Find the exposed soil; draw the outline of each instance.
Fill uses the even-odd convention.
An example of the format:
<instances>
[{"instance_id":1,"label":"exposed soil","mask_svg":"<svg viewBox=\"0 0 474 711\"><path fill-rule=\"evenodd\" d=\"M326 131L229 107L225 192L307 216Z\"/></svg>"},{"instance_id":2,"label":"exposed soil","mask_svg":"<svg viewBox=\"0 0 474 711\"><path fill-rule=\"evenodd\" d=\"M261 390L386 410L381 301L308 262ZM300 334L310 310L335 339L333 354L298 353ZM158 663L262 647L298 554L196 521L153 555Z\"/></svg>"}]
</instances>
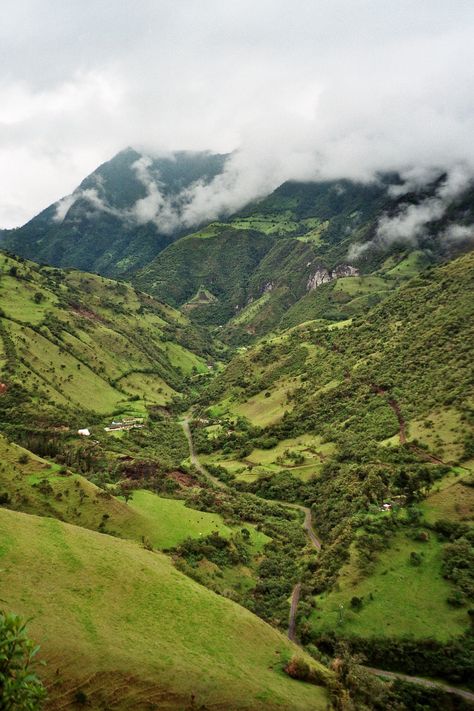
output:
<instances>
[{"instance_id":1,"label":"exposed soil","mask_svg":"<svg viewBox=\"0 0 474 711\"><path fill-rule=\"evenodd\" d=\"M172 479L176 481L181 486L185 488L191 488L196 486L197 484L196 480L188 474L184 472L176 470L168 473L167 476Z\"/></svg>"}]
</instances>

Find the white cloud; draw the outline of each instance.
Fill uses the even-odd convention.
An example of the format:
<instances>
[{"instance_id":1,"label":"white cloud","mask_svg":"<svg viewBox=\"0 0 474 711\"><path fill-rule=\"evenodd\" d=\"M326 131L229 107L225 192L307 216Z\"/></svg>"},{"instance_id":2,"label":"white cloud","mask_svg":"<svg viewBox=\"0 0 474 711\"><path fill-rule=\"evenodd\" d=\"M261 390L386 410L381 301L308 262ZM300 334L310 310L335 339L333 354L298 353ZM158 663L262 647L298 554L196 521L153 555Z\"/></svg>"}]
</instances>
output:
<instances>
[{"instance_id":1,"label":"white cloud","mask_svg":"<svg viewBox=\"0 0 474 711\"><path fill-rule=\"evenodd\" d=\"M449 242L453 242L474 241L474 224L466 225L457 224L449 225L444 233L444 238Z\"/></svg>"},{"instance_id":2,"label":"white cloud","mask_svg":"<svg viewBox=\"0 0 474 711\"><path fill-rule=\"evenodd\" d=\"M236 0L232 4L213 0L162 0L68 3L58 0L4 0L0 13L0 61L2 66L0 114L0 226L19 224L50 203L73 190L87 173L126 145L141 145L146 152L180 149L238 151L223 177L212 186L194 186L189 206L182 209L184 219L241 205L242 201L271 189L287 178L304 179L323 177L368 179L380 170L402 170L406 189L439 169L449 170L462 163L474 173L474 42L474 4L469 0L395 0L388 4L373 0L304 0L292 5L283 0ZM135 209L139 220L158 213L172 221L157 191L149 193Z\"/></svg>"},{"instance_id":3,"label":"white cloud","mask_svg":"<svg viewBox=\"0 0 474 711\"><path fill-rule=\"evenodd\" d=\"M416 244L419 238L426 235L431 222L441 219L445 214L452 201L462 194L473 179L473 175L469 167L464 164L459 164L448 171L446 177L432 196L418 203L403 206L396 215L383 215L378 222L375 238L368 242L351 246L348 256L349 259L356 260L367 251L375 247L380 248L385 248L394 243ZM457 225L453 226L442 235L448 239L462 239L462 235L466 236L465 228ZM395 186L399 194L405 194L416 185L412 173L408 179L409 187Z\"/></svg>"}]
</instances>

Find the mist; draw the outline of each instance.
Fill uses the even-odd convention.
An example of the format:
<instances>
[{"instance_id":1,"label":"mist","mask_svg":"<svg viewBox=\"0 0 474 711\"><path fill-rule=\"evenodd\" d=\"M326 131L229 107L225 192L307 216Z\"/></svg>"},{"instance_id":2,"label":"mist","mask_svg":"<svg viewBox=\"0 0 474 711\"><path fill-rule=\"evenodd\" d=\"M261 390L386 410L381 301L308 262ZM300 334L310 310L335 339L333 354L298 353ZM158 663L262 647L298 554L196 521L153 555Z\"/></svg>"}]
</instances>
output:
<instances>
[{"instance_id":1,"label":"mist","mask_svg":"<svg viewBox=\"0 0 474 711\"><path fill-rule=\"evenodd\" d=\"M20 225L49 204L71 193L85 176L125 146L137 147L144 159L135 169L147 192L127 217L139 223L154 220L163 232L218 217L270 192L285 180L352 179L371 182L380 172L399 171L405 191L443 172L468 182L474 174L474 43L474 5L468 1L421 0L417 3L399 0L388 4L370 0L303 0L291 6L281 0L225 3L214 0L171 2L114 3L107 0L81 3L48 1L48 12L35 0L2 3L0 30L1 87L0 130L0 227ZM147 176L147 157L182 149L233 153L223 174L209 184L198 183L188 188L173 205L161 194L159 182ZM422 232L432 214L442 213L446 200L439 194L434 201L379 225L377 240L412 239ZM94 191L85 196L93 209L111 210ZM62 219L72 198L65 198L56 216Z\"/></svg>"}]
</instances>

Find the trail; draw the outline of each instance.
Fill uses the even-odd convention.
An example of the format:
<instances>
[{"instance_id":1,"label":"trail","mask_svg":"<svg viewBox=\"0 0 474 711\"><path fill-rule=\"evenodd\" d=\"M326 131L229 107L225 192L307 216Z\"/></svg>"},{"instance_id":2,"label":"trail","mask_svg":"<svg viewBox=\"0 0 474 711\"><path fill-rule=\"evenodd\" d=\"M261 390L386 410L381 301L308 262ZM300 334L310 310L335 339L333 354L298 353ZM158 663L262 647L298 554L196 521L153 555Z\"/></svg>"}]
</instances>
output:
<instances>
[{"instance_id":1,"label":"trail","mask_svg":"<svg viewBox=\"0 0 474 711\"><path fill-rule=\"evenodd\" d=\"M290 610L288 631L287 635L290 640L295 643L299 643L296 636L296 615L297 609L299 602L301 590L301 584L300 582L295 585L292 593Z\"/></svg>"},{"instance_id":2,"label":"trail","mask_svg":"<svg viewBox=\"0 0 474 711\"><path fill-rule=\"evenodd\" d=\"M452 694L457 695L469 701L474 702L474 693L466 690L460 689L419 677L370 667L364 667L370 674L389 679L397 679L428 688L439 689ZM229 489L227 485L216 478L203 466L196 455L188 418L184 418L180 423L187 438L191 462L202 475L219 487ZM304 513L304 520L303 527L312 546L317 550L321 550L321 542L317 537L312 524L312 518L310 508L298 504L281 501L274 501L289 508L298 509ZM293 643L299 644L296 635L296 615L301 593L301 581L294 586L292 593L289 618L288 637ZM398 404L393 400L388 400L389 404L397 415L400 427L400 440L406 442L406 430L405 423ZM379 394L387 394L381 387L373 386Z\"/></svg>"},{"instance_id":3,"label":"trail","mask_svg":"<svg viewBox=\"0 0 474 711\"><path fill-rule=\"evenodd\" d=\"M189 422L189 418L185 417L180 423L184 431L188 444L190 459L191 462L199 472L216 486L220 488L228 488L226 484L222 482L208 471L201 463L196 455Z\"/></svg>"},{"instance_id":4,"label":"trail","mask_svg":"<svg viewBox=\"0 0 474 711\"><path fill-rule=\"evenodd\" d=\"M444 683L432 681L421 677L407 675L402 673L387 671L375 668L363 666L363 668L373 675L390 679L397 679L428 688L430 688L442 690L448 693L457 695L474 703L474 693L467 690L445 685Z\"/></svg>"},{"instance_id":5,"label":"trail","mask_svg":"<svg viewBox=\"0 0 474 711\"><path fill-rule=\"evenodd\" d=\"M312 546L317 550L321 550L322 543L317 537L314 529L312 525L312 518L311 509L302 505L288 502L280 500L275 500L275 503L278 503L284 506L302 511L304 514L304 521L302 526L305 531Z\"/></svg>"},{"instance_id":6,"label":"trail","mask_svg":"<svg viewBox=\"0 0 474 711\"><path fill-rule=\"evenodd\" d=\"M192 435L189 423L189 418L185 417L180 423L187 438L191 462L201 474L218 487L228 489L229 487L211 474L201 463L195 451ZM312 525L312 518L310 508L298 504L281 501L274 501L284 506L302 511L304 514L303 528L312 547L319 551L321 548L321 542L317 537ZM296 614L301 592L301 581L294 586L292 593L289 618L288 637L293 642L297 643L296 632Z\"/></svg>"}]
</instances>

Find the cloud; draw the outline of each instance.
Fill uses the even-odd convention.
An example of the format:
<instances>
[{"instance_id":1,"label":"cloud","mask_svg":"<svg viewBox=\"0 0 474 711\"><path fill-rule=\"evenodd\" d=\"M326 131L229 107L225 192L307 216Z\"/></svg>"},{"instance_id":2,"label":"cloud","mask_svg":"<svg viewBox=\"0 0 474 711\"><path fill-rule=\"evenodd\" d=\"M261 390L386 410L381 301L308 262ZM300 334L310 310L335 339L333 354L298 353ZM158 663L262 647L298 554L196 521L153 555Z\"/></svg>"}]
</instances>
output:
<instances>
[{"instance_id":1,"label":"cloud","mask_svg":"<svg viewBox=\"0 0 474 711\"><path fill-rule=\"evenodd\" d=\"M451 169L433 196L425 199L418 203L405 205L394 215L383 215L378 222L374 239L365 243L353 245L349 250L348 259L357 260L366 252L375 248L384 250L394 243L415 245L421 237L427 235L430 223L441 219L453 201L465 191L474 178L469 166L460 164ZM458 225L454 225L441 235L446 239L453 241L458 234L458 239L465 237L468 229ZM408 178L408 185L395 186L395 193L403 195L416 187L420 186L419 179L415 180L411 174ZM388 193L394 193L394 189L389 189Z\"/></svg>"},{"instance_id":2,"label":"cloud","mask_svg":"<svg viewBox=\"0 0 474 711\"><path fill-rule=\"evenodd\" d=\"M444 239L448 242L469 242L474 241L474 224L466 225L457 224L449 225L443 234Z\"/></svg>"},{"instance_id":3,"label":"cloud","mask_svg":"<svg viewBox=\"0 0 474 711\"><path fill-rule=\"evenodd\" d=\"M51 0L45 5L35 0L4 0L0 13L0 61L2 65L0 117L0 226L19 224L61 196L72 193L83 177L126 145L139 145L144 154L182 149L236 152L229 166L213 186L195 184L179 209L185 222L233 208L273 188L286 179L351 178L368 181L379 171L396 170L404 173L406 191L440 171L451 171L463 163L474 174L474 43L474 4L469 0L418 0L395 0L389 4L371 0L301 0L295 7L282 0L236 0L232 4L211 0L166 0L71 2ZM157 186L136 207L136 220L161 213L163 222L175 219Z\"/></svg>"}]
</instances>

